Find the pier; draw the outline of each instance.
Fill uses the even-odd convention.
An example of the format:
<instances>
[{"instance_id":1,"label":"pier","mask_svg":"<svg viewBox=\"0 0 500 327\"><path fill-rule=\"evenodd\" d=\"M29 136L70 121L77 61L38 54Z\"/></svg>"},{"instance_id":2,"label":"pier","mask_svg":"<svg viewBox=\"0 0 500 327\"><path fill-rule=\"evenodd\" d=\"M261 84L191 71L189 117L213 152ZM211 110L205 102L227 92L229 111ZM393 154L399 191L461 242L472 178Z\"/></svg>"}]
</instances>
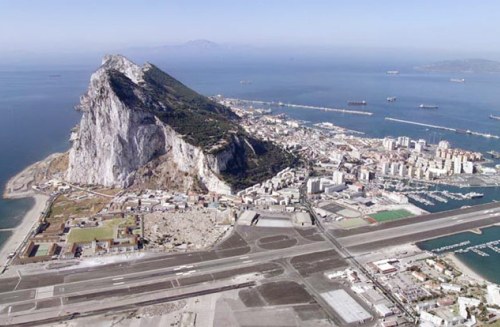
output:
<instances>
[{"instance_id":1,"label":"pier","mask_svg":"<svg viewBox=\"0 0 500 327\"><path fill-rule=\"evenodd\" d=\"M437 129L455 132L458 133L462 132L461 130L459 129L452 128L443 126L427 124L405 120L398 119L387 117L385 117L385 120L402 123L420 126ZM486 137L487 138L492 138L499 139L500 137L500 136L485 133L470 131L471 130L467 130L462 133L464 133L470 135Z\"/></svg>"},{"instance_id":2,"label":"pier","mask_svg":"<svg viewBox=\"0 0 500 327\"><path fill-rule=\"evenodd\" d=\"M371 112L356 110L351 110L339 108L334 108L315 106L295 104L286 103L278 102L279 103L273 102L254 100L247 100L241 99L227 98L227 100L232 101L252 104L263 105L271 105L283 107L298 108L315 110L319 110L329 112L335 112L347 114L372 116L374 114Z\"/></svg>"}]
</instances>

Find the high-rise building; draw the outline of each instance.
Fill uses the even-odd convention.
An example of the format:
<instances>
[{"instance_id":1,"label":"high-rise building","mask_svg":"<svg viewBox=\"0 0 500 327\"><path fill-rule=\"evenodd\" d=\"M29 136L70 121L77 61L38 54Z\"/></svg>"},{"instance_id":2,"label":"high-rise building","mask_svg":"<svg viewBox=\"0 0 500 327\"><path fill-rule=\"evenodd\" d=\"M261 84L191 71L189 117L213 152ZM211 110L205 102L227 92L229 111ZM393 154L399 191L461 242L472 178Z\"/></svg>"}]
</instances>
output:
<instances>
[{"instance_id":1,"label":"high-rise building","mask_svg":"<svg viewBox=\"0 0 500 327\"><path fill-rule=\"evenodd\" d=\"M405 136L400 136L402 137L398 137L397 142L401 147L406 147L407 149L410 145L410 138Z\"/></svg>"},{"instance_id":2,"label":"high-rise building","mask_svg":"<svg viewBox=\"0 0 500 327\"><path fill-rule=\"evenodd\" d=\"M395 139L386 137L383 141L383 145L384 149L388 150L389 151L394 150L396 147L396 141Z\"/></svg>"},{"instance_id":3,"label":"high-rise building","mask_svg":"<svg viewBox=\"0 0 500 327\"><path fill-rule=\"evenodd\" d=\"M391 162L390 173L392 175L397 175L399 171L399 165L400 167L399 163L395 162L393 162L392 164Z\"/></svg>"},{"instance_id":4,"label":"high-rise building","mask_svg":"<svg viewBox=\"0 0 500 327\"><path fill-rule=\"evenodd\" d=\"M382 175L388 175L390 171L390 163L385 161L380 163L380 168Z\"/></svg>"},{"instance_id":5,"label":"high-rise building","mask_svg":"<svg viewBox=\"0 0 500 327\"><path fill-rule=\"evenodd\" d=\"M340 171L336 170L338 171L334 171L333 176L333 184L337 185L344 184L345 182L344 172Z\"/></svg>"},{"instance_id":6,"label":"high-rise building","mask_svg":"<svg viewBox=\"0 0 500 327\"><path fill-rule=\"evenodd\" d=\"M307 181L307 192L310 194L312 194L320 192L320 180L317 178L312 178Z\"/></svg>"}]
</instances>

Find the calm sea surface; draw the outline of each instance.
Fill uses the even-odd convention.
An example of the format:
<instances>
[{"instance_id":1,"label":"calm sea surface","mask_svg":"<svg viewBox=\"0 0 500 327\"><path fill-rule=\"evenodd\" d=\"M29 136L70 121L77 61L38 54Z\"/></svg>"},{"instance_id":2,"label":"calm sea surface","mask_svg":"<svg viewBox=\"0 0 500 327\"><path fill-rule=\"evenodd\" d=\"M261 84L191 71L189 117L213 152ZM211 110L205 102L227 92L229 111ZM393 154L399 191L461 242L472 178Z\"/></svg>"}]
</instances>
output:
<instances>
[{"instance_id":1,"label":"calm sea surface","mask_svg":"<svg viewBox=\"0 0 500 327\"><path fill-rule=\"evenodd\" d=\"M374 116L360 116L301 109L276 108L275 112L284 112L293 118L304 120L314 123L326 121L351 129L365 132L367 136L376 137L408 135L413 138L423 138L432 143L446 138L456 147L485 152L491 150L500 151L500 141L496 140L428 129L421 127L386 121L384 116L500 135L500 121L488 119L489 114L500 114L500 74L439 74L417 73L409 66L396 67L383 63L369 65L356 62L339 64L325 60L319 62L299 63L292 61L261 61L197 63L156 62L158 66L194 89L206 95L222 94L229 97L331 107L345 107L348 100L366 100L368 105L357 109L374 112ZM0 183L1 189L9 178L30 164L54 152L67 150L69 131L78 122L80 115L72 109L78 103L80 95L86 90L90 75L96 67L76 70L45 70L0 72ZM33 203L30 199L8 201L0 200L0 228L14 227ZM500 188L473 189L486 194L484 198L470 203L452 201L426 209L432 211L448 209L500 199ZM423 110L417 108L420 103L440 105L438 110ZM450 77L465 78L467 82L462 84L449 82ZM395 76L386 75L385 71L398 68L402 74ZM389 104L385 101L388 96L396 96L398 101ZM8 232L0 232L0 245L8 236ZM250 80L251 84L240 85L240 80Z\"/></svg>"}]
</instances>

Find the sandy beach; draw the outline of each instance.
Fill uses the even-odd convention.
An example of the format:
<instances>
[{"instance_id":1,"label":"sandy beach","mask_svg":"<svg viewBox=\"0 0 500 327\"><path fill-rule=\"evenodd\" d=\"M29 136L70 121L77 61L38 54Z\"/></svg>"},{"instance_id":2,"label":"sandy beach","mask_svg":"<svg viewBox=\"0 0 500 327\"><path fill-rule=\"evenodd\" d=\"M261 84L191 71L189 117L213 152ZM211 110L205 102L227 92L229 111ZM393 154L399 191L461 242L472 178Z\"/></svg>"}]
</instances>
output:
<instances>
[{"instance_id":1,"label":"sandy beach","mask_svg":"<svg viewBox=\"0 0 500 327\"><path fill-rule=\"evenodd\" d=\"M12 252L16 251L19 246L23 241L39 218L42 212L45 208L46 203L49 197L45 195L37 194L33 196L35 202L32 208L26 213L21 222L14 230L8 240L1 246L0 251L0 267L3 267L7 260L8 254Z\"/></svg>"},{"instance_id":2,"label":"sandy beach","mask_svg":"<svg viewBox=\"0 0 500 327\"><path fill-rule=\"evenodd\" d=\"M475 280L478 282L482 283L486 281L482 276L475 272L465 264L453 253L447 253L446 258L450 260L455 266L455 267L465 275L470 278Z\"/></svg>"}]
</instances>

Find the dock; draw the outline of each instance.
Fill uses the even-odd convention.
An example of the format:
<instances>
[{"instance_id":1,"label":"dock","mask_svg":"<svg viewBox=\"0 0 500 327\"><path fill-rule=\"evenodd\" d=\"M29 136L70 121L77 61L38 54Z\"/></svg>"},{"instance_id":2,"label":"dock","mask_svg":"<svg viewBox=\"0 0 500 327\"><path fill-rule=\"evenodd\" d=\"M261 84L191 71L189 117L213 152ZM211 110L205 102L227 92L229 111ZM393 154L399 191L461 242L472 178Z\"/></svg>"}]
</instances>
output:
<instances>
[{"instance_id":1,"label":"dock","mask_svg":"<svg viewBox=\"0 0 500 327\"><path fill-rule=\"evenodd\" d=\"M319 110L329 112L335 112L347 114L372 116L374 114L371 112L356 110L352 110L340 108L333 108L317 106L294 104L278 102L279 103L273 102L254 100L247 100L241 99L227 98L227 100L232 101L252 104L263 105L271 105L283 107L298 108L315 110Z\"/></svg>"},{"instance_id":2,"label":"dock","mask_svg":"<svg viewBox=\"0 0 500 327\"><path fill-rule=\"evenodd\" d=\"M427 124L405 120L398 119L387 117L385 117L385 120L402 123L420 126L436 129L444 130L459 133L462 131L459 129L436 125ZM480 132L476 132L468 130L464 131L467 135L482 136L482 137L498 139L500 138L499 136Z\"/></svg>"}]
</instances>

